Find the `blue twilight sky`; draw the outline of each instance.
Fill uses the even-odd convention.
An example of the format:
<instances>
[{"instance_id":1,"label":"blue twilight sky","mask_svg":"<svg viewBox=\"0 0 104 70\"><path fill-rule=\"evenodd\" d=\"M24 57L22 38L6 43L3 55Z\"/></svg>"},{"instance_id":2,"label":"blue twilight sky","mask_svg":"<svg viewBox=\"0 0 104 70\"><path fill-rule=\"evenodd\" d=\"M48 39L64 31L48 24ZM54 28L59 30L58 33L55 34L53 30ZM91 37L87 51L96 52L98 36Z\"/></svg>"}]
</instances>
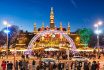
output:
<instances>
[{"instance_id":1,"label":"blue twilight sky","mask_svg":"<svg viewBox=\"0 0 104 70\"><path fill-rule=\"evenodd\" d=\"M59 27L59 23L62 22L63 26L63 27L67 27L67 23L70 22L71 27L71 31L75 31L76 29L85 27L89 28L93 28L94 29L93 25L97 20L101 20L104 21L104 0L0 0L0 30L5 26L2 23L3 20L7 20L13 25L17 25L22 29L30 31L33 31L33 25L35 21L37 25L37 27L41 27L43 21L45 25L45 26L49 26L49 22L50 10L51 7L54 7L55 20L55 24L58 28Z\"/></svg>"}]
</instances>

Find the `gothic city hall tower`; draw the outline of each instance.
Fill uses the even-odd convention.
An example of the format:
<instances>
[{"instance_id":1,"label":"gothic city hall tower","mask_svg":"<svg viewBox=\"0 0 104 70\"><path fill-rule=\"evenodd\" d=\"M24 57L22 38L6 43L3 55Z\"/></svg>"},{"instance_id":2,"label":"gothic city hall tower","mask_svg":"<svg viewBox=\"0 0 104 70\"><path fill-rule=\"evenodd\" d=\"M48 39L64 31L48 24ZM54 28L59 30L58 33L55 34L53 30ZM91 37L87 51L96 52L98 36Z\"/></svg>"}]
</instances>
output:
<instances>
[{"instance_id":1,"label":"gothic city hall tower","mask_svg":"<svg viewBox=\"0 0 104 70\"><path fill-rule=\"evenodd\" d=\"M71 42L74 42L77 47L79 46L80 42L80 36L74 32L71 32L71 28L70 23L71 22L65 23L64 24L68 24L69 25L65 28L63 25L63 23L64 22L57 23L60 25L56 27L54 20L54 12L53 7L51 7L50 14L50 19L48 20L50 20L49 24L50 22L49 26L44 26L44 24L46 23L42 22L42 26L38 28L37 27L35 22L34 24L34 28L33 32L25 32L21 31L17 39L17 43L16 45L17 47L21 47L25 48L28 47L32 47L32 49L43 49L41 48L45 49L50 48L62 49L66 49L70 46L68 45L71 45Z\"/></svg>"},{"instance_id":2,"label":"gothic city hall tower","mask_svg":"<svg viewBox=\"0 0 104 70\"><path fill-rule=\"evenodd\" d=\"M51 7L50 18L50 28L53 29L54 29L55 26L54 21L54 14L53 7Z\"/></svg>"}]
</instances>

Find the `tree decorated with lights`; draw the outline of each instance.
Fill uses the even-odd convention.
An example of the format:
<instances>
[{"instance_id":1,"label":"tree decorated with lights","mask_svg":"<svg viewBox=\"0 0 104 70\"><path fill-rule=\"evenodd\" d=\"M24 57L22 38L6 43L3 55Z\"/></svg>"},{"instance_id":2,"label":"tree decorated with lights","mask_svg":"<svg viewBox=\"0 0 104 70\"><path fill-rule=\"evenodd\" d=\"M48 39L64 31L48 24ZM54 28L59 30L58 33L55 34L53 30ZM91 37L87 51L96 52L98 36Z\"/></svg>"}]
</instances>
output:
<instances>
[{"instance_id":1,"label":"tree decorated with lights","mask_svg":"<svg viewBox=\"0 0 104 70\"><path fill-rule=\"evenodd\" d=\"M80 29L79 29L75 32L80 35L80 39L82 44L84 44L84 47L87 47L91 37L93 33L94 32L90 29L84 28Z\"/></svg>"}]
</instances>

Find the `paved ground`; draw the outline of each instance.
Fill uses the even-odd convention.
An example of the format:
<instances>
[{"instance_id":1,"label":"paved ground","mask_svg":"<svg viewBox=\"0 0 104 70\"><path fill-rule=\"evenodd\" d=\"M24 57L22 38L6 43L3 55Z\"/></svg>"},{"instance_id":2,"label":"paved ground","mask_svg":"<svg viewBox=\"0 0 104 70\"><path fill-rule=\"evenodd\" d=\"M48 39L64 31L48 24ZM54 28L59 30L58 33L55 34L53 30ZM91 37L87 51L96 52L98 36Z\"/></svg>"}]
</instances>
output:
<instances>
[{"instance_id":1,"label":"paved ground","mask_svg":"<svg viewBox=\"0 0 104 70\"><path fill-rule=\"evenodd\" d=\"M100 70L103 70L104 60L104 56L102 54L100 59L95 58L97 59L91 59L90 62L94 61L93 60L101 62L100 63ZM1 64L2 60L6 60L7 61L8 60L14 62L14 56L9 56L7 60L7 57L5 57L2 59L0 59L0 70L3 70L1 68ZM15 60L20 60L21 58L17 56L16 56ZM39 60L40 59L34 58L37 62L37 65ZM67 62L68 62L68 60L62 60L60 61ZM31 66L31 61L30 59L30 64ZM70 59L69 62L70 64ZM31 70L31 69L30 68L30 70ZM32 57L31 60L32 58L33 59Z\"/></svg>"}]
</instances>

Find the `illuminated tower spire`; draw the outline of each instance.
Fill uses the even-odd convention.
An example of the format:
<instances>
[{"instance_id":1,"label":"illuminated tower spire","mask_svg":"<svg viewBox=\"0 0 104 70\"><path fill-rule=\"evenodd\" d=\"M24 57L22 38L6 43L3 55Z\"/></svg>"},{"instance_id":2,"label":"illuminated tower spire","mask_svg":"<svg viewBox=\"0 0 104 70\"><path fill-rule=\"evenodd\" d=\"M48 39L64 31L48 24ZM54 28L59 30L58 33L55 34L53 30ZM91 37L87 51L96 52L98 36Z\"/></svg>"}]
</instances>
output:
<instances>
[{"instance_id":1,"label":"illuminated tower spire","mask_svg":"<svg viewBox=\"0 0 104 70\"><path fill-rule=\"evenodd\" d=\"M54 29L55 25L54 27L54 16L53 7L51 7L50 18L50 28L53 29Z\"/></svg>"},{"instance_id":2,"label":"illuminated tower spire","mask_svg":"<svg viewBox=\"0 0 104 70\"><path fill-rule=\"evenodd\" d=\"M62 23L61 21L60 23L60 30L62 31L63 30Z\"/></svg>"},{"instance_id":3,"label":"illuminated tower spire","mask_svg":"<svg viewBox=\"0 0 104 70\"><path fill-rule=\"evenodd\" d=\"M36 34L37 33L36 24L35 22L34 24L34 34Z\"/></svg>"},{"instance_id":4,"label":"illuminated tower spire","mask_svg":"<svg viewBox=\"0 0 104 70\"><path fill-rule=\"evenodd\" d=\"M44 22L42 22L42 26L44 29Z\"/></svg>"},{"instance_id":5,"label":"illuminated tower spire","mask_svg":"<svg viewBox=\"0 0 104 70\"><path fill-rule=\"evenodd\" d=\"M42 32L44 29L44 22L42 22Z\"/></svg>"},{"instance_id":6,"label":"illuminated tower spire","mask_svg":"<svg viewBox=\"0 0 104 70\"><path fill-rule=\"evenodd\" d=\"M68 21L68 24L67 33L70 34L70 23Z\"/></svg>"}]
</instances>

